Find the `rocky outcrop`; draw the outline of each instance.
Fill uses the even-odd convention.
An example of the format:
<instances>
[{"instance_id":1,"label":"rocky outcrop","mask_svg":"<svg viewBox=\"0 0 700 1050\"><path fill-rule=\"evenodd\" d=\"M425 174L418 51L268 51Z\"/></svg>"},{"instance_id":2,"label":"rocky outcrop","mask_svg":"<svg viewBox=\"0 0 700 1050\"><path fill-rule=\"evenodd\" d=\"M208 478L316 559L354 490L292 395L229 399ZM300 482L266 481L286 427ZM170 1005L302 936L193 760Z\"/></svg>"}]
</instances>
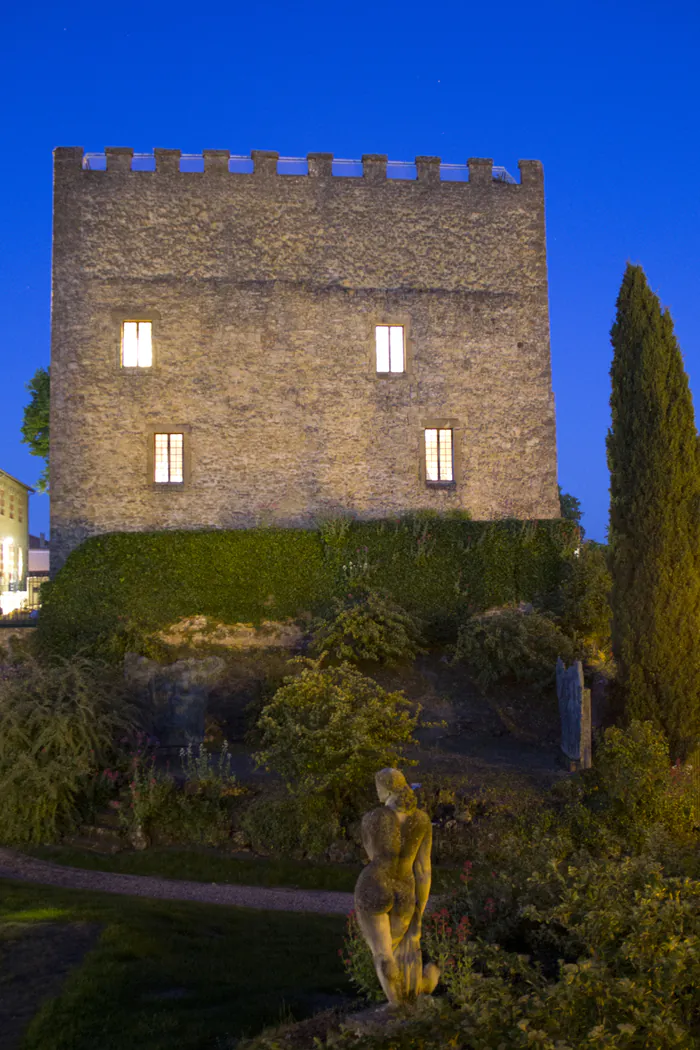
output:
<instances>
[{"instance_id":1,"label":"rocky outcrop","mask_svg":"<svg viewBox=\"0 0 700 1050\"><path fill-rule=\"evenodd\" d=\"M124 659L124 675L127 683L146 706L149 712L152 731L162 746L180 746L203 741L205 716L211 691L220 681L227 665L221 657L211 656L178 660L173 664L164 665L134 653L126 653Z\"/></svg>"},{"instance_id":2,"label":"rocky outcrop","mask_svg":"<svg viewBox=\"0 0 700 1050\"><path fill-rule=\"evenodd\" d=\"M303 630L293 621L264 621L257 627L249 623L225 624L204 616L187 617L166 628L157 635L157 639L170 646L217 647L236 650L253 649L288 649L292 650L300 648L303 640Z\"/></svg>"}]
</instances>

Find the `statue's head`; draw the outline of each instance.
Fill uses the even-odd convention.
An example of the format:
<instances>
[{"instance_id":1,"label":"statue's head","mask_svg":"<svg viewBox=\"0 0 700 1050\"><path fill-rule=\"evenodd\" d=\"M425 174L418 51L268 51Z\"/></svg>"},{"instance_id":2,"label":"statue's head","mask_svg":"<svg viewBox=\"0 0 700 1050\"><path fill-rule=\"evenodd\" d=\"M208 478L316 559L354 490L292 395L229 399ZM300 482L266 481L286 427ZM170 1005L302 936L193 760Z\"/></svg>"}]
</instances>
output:
<instances>
[{"instance_id":1,"label":"statue's head","mask_svg":"<svg viewBox=\"0 0 700 1050\"><path fill-rule=\"evenodd\" d=\"M381 803L390 805L394 809L404 812L412 812L416 807L416 796L408 784L403 773L396 769L388 767L379 771L375 777L375 782L378 796Z\"/></svg>"}]
</instances>

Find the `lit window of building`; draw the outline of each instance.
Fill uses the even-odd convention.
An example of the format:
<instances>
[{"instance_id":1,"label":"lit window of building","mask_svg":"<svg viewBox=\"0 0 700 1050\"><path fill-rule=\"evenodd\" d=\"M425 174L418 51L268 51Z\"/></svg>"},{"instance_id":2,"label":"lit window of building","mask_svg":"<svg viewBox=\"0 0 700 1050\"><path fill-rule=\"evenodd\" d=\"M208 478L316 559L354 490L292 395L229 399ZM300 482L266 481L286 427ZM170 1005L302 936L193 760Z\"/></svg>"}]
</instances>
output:
<instances>
[{"instance_id":1,"label":"lit window of building","mask_svg":"<svg viewBox=\"0 0 700 1050\"><path fill-rule=\"evenodd\" d=\"M396 325L378 325L375 329L376 353L376 369L378 373L403 373L405 369L405 348L404 327Z\"/></svg>"},{"instance_id":2,"label":"lit window of building","mask_svg":"<svg viewBox=\"0 0 700 1050\"><path fill-rule=\"evenodd\" d=\"M454 482L453 451L453 429L425 428L425 459L426 481L436 483Z\"/></svg>"},{"instance_id":3,"label":"lit window of building","mask_svg":"<svg viewBox=\"0 0 700 1050\"><path fill-rule=\"evenodd\" d=\"M151 367L153 358L152 351L152 321L124 321L122 328L122 350L121 359L123 367Z\"/></svg>"},{"instance_id":4,"label":"lit window of building","mask_svg":"<svg viewBox=\"0 0 700 1050\"><path fill-rule=\"evenodd\" d=\"M184 458L183 454L184 438L183 433L155 433L154 438L155 443L154 454L154 479L155 483L169 484L182 483L184 479Z\"/></svg>"}]
</instances>

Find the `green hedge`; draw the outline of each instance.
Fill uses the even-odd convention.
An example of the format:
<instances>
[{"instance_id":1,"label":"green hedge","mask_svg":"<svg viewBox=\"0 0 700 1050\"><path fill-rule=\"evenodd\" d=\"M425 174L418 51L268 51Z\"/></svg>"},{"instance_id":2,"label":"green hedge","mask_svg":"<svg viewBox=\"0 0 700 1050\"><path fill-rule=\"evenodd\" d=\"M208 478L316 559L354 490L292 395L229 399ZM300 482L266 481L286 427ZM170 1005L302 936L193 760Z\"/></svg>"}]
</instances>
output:
<instances>
[{"instance_id":1,"label":"green hedge","mask_svg":"<svg viewBox=\"0 0 700 1050\"><path fill-rule=\"evenodd\" d=\"M565 520L479 522L421 514L371 522L331 521L314 530L281 529L139 532L110 534L89 539L73 552L53 582L44 587L38 637L43 647L68 655L79 650L116 658L127 648L137 648L140 636L186 616L205 615L227 623L278 620L326 610L334 597L350 592L359 582L387 590L394 600L427 621L434 634L452 630L461 616L496 604L529 599L558 587L562 568L576 541L576 526Z\"/></svg>"}]
</instances>

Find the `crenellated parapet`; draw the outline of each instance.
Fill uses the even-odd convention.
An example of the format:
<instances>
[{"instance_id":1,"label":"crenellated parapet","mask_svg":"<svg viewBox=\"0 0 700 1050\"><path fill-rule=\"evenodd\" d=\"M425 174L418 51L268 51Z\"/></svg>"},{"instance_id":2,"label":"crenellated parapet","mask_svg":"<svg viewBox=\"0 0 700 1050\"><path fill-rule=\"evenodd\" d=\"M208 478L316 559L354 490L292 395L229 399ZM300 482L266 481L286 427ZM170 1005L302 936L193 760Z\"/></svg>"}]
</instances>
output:
<instances>
[{"instance_id":1,"label":"crenellated parapet","mask_svg":"<svg viewBox=\"0 0 700 1050\"><path fill-rule=\"evenodd\" d=\"M305 157L282 157L275 151L253 150L249 156L233 155L227 150L205 150L200 154L186 154L178 150L155 148L152 154L138 153L127 147L107 147L103 154L85 152L79 147L59 147L54 152L55 170L64 172L152 173L171 176L196 174L213 175L251 176L264 178L306 176L316 179L361 179L374 185L389 181L415 182L424 187L447 183L466 183L476 186L496 185L541 188L543 184L543 172L541 162L532 160L519 160L520 183L504 167L495 165L491 158L470 158L466 164L443 163L440 157L419 155L412 161L391 161L386 155L366 154L360 159L335 158L332 153L310 153Z\"/></svg>"}]
</instances>

